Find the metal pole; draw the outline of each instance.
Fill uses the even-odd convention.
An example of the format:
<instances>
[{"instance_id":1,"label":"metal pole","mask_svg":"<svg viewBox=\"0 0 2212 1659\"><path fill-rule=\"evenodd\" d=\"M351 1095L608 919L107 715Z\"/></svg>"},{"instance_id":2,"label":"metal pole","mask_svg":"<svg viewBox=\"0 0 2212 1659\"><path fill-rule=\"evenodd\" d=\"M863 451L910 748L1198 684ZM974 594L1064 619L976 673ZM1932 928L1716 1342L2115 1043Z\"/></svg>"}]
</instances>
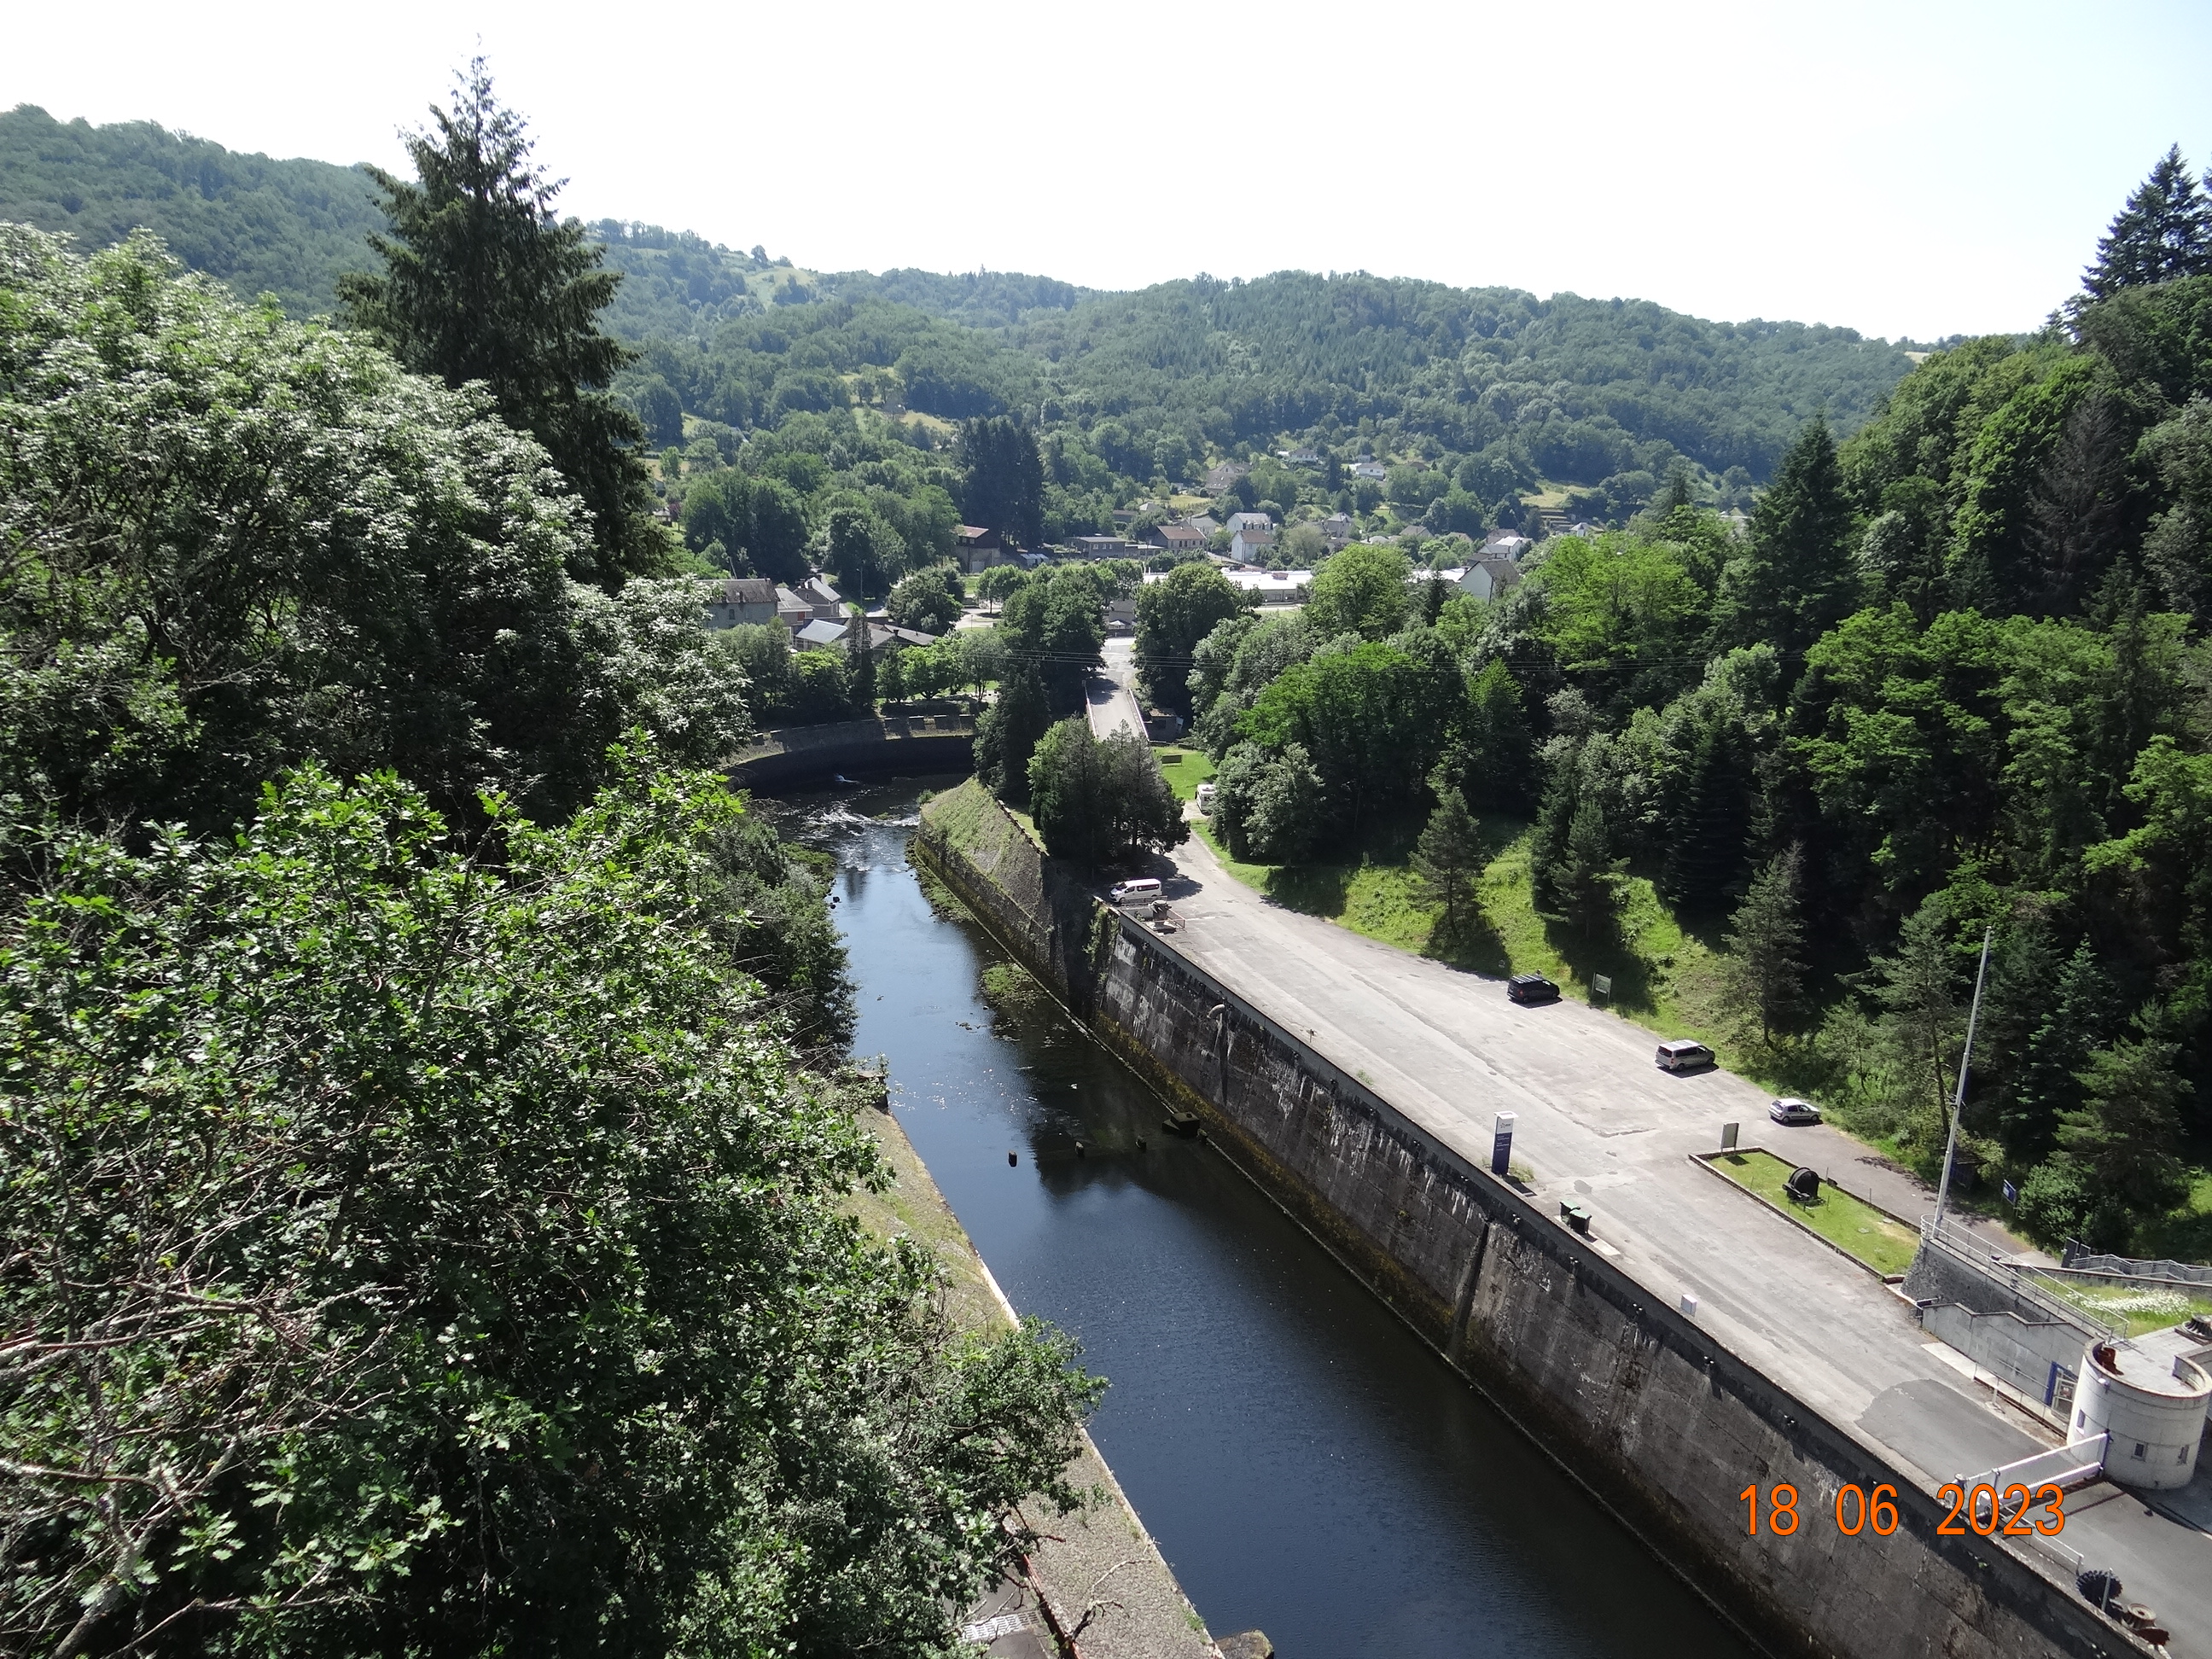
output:
<instances>
[{"instance_id":1,"label":"metal pole","mask_svg":"<svg viewBox=\"0 0 2212 1659\"><path fill-rule=\"evenodd\" d=\"M1935 1216L1939 1232L1946 1209L1964 1097L1968 1085L1968 1073L1994 929L1986 929L1977 977L1976 986L1954 1100Z\"/></svg>"}]
</instances>

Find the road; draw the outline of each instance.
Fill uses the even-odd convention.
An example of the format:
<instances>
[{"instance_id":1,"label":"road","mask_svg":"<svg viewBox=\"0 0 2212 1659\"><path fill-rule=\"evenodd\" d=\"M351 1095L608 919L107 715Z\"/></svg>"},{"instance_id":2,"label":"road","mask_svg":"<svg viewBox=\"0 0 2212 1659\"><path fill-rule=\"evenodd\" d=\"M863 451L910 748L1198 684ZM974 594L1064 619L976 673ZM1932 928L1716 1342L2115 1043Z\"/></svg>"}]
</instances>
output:
<instances>
[{"instance_id":1,"label":"road","mask_svg":"<svg viewBox=\"0 0 2212 1659\"><path fill-rule=\"evenodd\" d=\"M1693 1293L1697 1320L1738 1354L1920 1478L1924 1488L2042 1449L2056 1439L1960 1374L1957 1357L1922 1334L1907 1304L1888 1287L1689 1157L1717 1147L1723 1122L1740 1122L1745 1145L1764 1144L1911 1218L1918 1212L1911 1179L1868 1162L1864 1146L1824 1126L1786 1130L1766 1119L1767 1095L1726 1071L1677 1077L1654 1066L1652 1034L1613 1015L1571 1000L1528 1009L1508 1001L1500 981L1461 973L1274 905L1228 875L1206 842L1196 836L1175 853L1168 892L1185 925L1171 943L1477 1165L1487 1164L1496 1112L1517 1113L1514 1156L1533 1170L1536 1200L1547 1211L1570 1197L1592 1211L1596 1246L1668 1305ZM2176 1655L2212 1659L2212 1537L2115 1497L2085 1526L2140 1598L2167 1613Z\"/></svg>"},{"instance_id":2,"label":"road","mask_svg":"<svg viewBox=\"0 0 2212 1659\"><path fill-rule=\"evenodd\" d=\"M1102 739L1125 727L1140 736L1146 732L1141 709L1134 692L1133 641L1127 636L1109 637L1103 648L1106 674L1091 678L1086 689L1089 717L1094 736Z\"/></svg>"}]
</instances>

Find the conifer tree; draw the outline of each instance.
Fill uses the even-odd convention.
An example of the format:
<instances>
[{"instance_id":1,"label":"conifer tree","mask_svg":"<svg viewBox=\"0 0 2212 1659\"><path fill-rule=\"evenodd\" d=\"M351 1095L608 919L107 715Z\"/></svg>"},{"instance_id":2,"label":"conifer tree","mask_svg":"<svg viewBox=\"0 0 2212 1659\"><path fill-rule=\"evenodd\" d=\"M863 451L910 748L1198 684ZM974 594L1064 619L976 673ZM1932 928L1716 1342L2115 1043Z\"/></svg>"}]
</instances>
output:
<instances>
[{"instance_id":1,"label":"conifer tree","mask_svg":"<svg viewBox=\"0 0 2212 1659\"><path fill-rule=\"evenodd\" d=\"M1485 860L1479 830L1459 790L1445 788L1420 836L1412 861L1423 901L1443 907L1438 932L1453 938L1477 909L1475 884Z\"/></svg>"},{"instance_id":2,"label":"conifer tree","mask_svg":"<svg viewBox=\"0 0 2212 1659\"><path fill-rule=\"evenodd\" d=\"M2083 287L2089 300L2104 300L2124 289L2212 271L2212 206L2175 145L2156 163L2148 179L2130 194L2099 245L2097 263L2085 271Z\"/></svg>"},{"instance_id":3,"label":"conifer tree","mask_svg":"<svg viewBox=\"0 0 2212 1659\"><path fill-rule=\"evenodd\" d=\"M1799 653L1856 606L1860 578L1850 545L1852 511L1834 443L1825 420L1815 419L1786 453L1753 517L1748 553L1730 567L1723 607L1729 630L1741 645L1767 641L1787 654Z\"/></svg>"},{"instance_id":4,"label":"conifer tree","mask_svg":"<svg viewBox=\"0 0 2212 1659\"><path fill-rule=\"evenodd\" d=\"M592 514L597 568L570 574L616 588L627 574L665 572L671 555L666 537L653 520L640 423L605 388L630 355L598 326L621 276L605 269L580 222L557 220L553 204L560 186L531 162L532 144L520 115L498 103L483 60L473 60L449 110L431 110L432 129L404 138L418 176L413 183L372 167L392 233L369 238L384 269L338 279L343 320L374 337L409 368L454 386L483 381L503 421L533 435Z\"/></svg>"},{"instance_id":5,"label":"conifer tree","mask_svg":"<svg viewBox=\"0 0 2212 1659\"><path fill-rule=\"evenodd\" d=\"M1012 545L1022 548L1036 546L1043 539L1043 466L1034 432L1008 416L968 420L960 428L959 457L963 470L962 510L970 523L996 532Z\"/></svg>"},{"instance_id":6,"label":"conifer tree","mask_svg":"<svg viewBox=\"0 0 2212 1659\"><path fill-rule=\"evenodd\" d=\"M1556 878L1560 915L1590 943L1609 942L1615 935L1625 883L1625 861L1613 857L1609 832L1602 807L1595 798L1585 798L1575 809L1570 823L1565 858Z\"/></svg>"},{"instance_id":7,"label":"conifer tree","mask_svg":"<svg viewBox=\"0 0 2212 1659\"><path fill-rule=\"evenodd\" d=\"M1718 717L1708 720L1698 735L1673 823L1661 880L1671 897L1690 908L1708 913L1718 908L1742 866L1751 823L1753 782L1751 760L1740 724Z\"/></svg>"},{"instance_id":8,"label":"conifer tree","mask_svg":"<svg viewBox=\"0 0 2212 1659\"><path fill-rule=\"evenodd\" d=\"M1803 932L1798 895L1802 854L1794 846L1771 860L1753 880L1744 899L1733 915L1726 935L1728 976L1741 1005L1757 1010L1762 1040L1771 1040L1776 1028L1785 1025L1797 1009L1805 967L1802 957Z\"/></svg>"},{"instance_id":9,"label":"conifer tree","mask_svg":"<svg viewBox=\"0 0 2212 1659\"><path fill-rule=\"evenodd\" d=\"M876 697L876 672L871 638L872 626L863 608L856 605L849 607L849 622L847 632L848 676L848 696L856 713L865 716L872 711Z\"/></svg>"}]
</instances>

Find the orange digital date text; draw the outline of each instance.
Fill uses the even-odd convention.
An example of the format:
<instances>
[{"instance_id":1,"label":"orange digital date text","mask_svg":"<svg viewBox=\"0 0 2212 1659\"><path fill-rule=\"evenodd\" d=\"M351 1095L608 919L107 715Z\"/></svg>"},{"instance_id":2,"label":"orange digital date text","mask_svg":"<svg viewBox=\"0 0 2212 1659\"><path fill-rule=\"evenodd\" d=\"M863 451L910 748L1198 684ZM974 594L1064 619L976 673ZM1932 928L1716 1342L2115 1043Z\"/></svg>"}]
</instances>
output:
<instances>
[{"instance_id":1,"label":"orange digital date text","mask_svg":"<svg viewBox=\"0 0 2212 1659\"><path fill-rule=\"evenodd\" d=\"M2063 1490L2052 1482L2033 1490L2021 1482L2006 1486L2002 1492L1987 1482L1967 1486L1953 1481L1939 1488L1937 1498L1951 1506L1936 1531L1942 1535L1965 1536L1970 1529L1979 1535L2056 1535L2063 1529ZM1898 1530L1897 1488L1884 1482L1869 1492L1856 1484L1846 1484L1838 1490L1832 1507L1835 1526L1845 1536L1858 1536L1868 1531L1887 1537ZM1764 1498L1764 1527L1771 1535L1787 1536L1797 1532L1800 1522L1798 1489L1787 1482L1769 1486ZM1756 1537L1762 1529L1762 1494L1754 1483L1737 1495L1747 1506L1747 1531ZM2044 1514L2030 1522L2029 1510L2039 1507Z\"/></svg>"}]
</instances>

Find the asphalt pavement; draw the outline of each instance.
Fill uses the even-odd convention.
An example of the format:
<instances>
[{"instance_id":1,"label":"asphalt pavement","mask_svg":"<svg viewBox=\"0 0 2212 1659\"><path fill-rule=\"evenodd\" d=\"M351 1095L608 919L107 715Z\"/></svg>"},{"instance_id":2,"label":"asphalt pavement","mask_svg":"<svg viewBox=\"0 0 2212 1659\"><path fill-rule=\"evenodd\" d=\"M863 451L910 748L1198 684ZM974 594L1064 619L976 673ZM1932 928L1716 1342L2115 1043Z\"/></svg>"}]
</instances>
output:
<instances>
[{"instance_id":1,"label":"asphalt pavement","mask_svg":"<svg viewBox=\"0 0 2212 1659\"><path fill-rule=\"evenodd\" d=\"M1957 1357L1921 1332L1911 1307L1893 1290L1690 1156L1718 1148L1723 1122L1739 1123L1741 1140L1822 1170L1911 1220L1924 1188L1826 1126L1786 1128L1766 1119L1767 1093L1723 1069L1678 1076L1654 1066L1655 1036L1610 1012L1572 1000L1527 1008L1508 1001L1502 981L1457 971L1273 904L1228 875L1206 842L1195 836L1175 854L1167 892L1184 925L1170 943L1472 1162L1487 1164L1496 1113L1516 1113L1514 1158L1531 1170L1536 1201L1548 1211L1570 1198L1592 1212L1595 1246L1669 1306L1694 1294L1697 1321L1736 1353L1917 1477L1929 1493L1945 1480L2044 1449L2057 1437L1961 1375ZM2212 1538L2123 1500L2097 1510L2107 1548L2128 1553L2142 1598L2168 1613L2176 1654L2212 1659ZM2000 1252L2014 1242L1987 1233Z\"/></svg>"}]
</instances>

